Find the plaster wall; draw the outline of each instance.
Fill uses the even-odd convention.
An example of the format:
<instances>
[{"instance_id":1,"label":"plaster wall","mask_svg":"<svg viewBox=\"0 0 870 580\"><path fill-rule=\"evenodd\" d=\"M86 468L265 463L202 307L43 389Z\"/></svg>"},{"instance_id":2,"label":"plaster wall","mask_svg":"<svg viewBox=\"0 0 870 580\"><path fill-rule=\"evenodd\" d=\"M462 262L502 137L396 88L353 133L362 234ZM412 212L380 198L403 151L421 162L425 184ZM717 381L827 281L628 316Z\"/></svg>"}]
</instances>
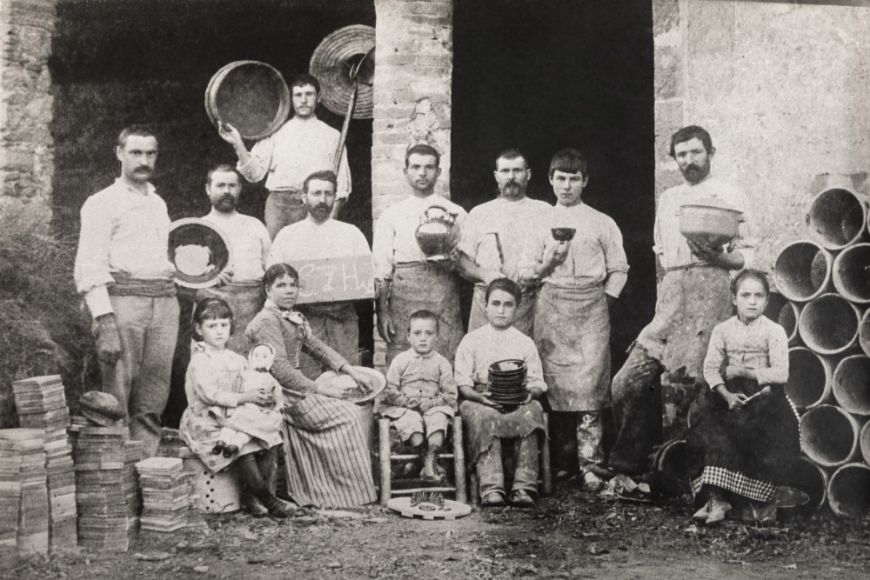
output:
<instances>
[{"instance_id":1,"label":"plaster wall","mask_svg":"<svg viewBox=\"0 0 870 580\"><path fill-rule=\"evenodd\" d=\"M870 99L870 7L859 5L823 5L802 3L693 0L656 0L654 7L656 58L656 118L657 192L679 181L679 175L667 154L667 140L671 131L681 124L698 124L710 130L717 152L713 164L715 173L744 187L754 206L754 221L760 242L756 266L769 270L783 244L806 237L805 212L812 197L815 177L823 173L858 173L870 169Z\"/></svg>"}]
</instances>

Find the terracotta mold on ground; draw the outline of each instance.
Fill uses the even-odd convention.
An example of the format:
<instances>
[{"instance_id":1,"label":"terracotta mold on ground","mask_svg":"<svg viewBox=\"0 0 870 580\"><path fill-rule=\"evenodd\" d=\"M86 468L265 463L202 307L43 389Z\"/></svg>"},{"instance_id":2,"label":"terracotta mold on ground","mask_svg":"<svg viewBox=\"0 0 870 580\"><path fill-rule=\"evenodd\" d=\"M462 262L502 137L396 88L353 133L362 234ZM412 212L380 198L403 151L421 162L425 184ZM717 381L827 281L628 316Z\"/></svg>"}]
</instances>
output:
<instances>
[{"instance_id":1,"label":"terracotta mold on ground","mask_svg":"<svg viewBox=\"0 0 870 580\"><path fill-rule=\"evenodd\" d=\"M870 304L870 243L861 243L849 247L841 251L834 260L832 268L832 282L838 293L851 302L861 304Z\"/></svg>"},{"instance_id":2,"label":"terracotta mold on ground","mask_svg":"<svg viewBox=\"0 0 870 580\"><path fill-rule=\"evenodd\" d=\"M828 483L828 488L827 492L829 505L834 513L841 516L859 519L864 517L870 510L870 467L862 463L851 463L839 467L832 475Z\"/></svg>"},{"instance_id":3,"label":"terracotta mold on ground","mask_svg":"<svg viewBox=\"0 0 870 580\"><path fill-rule=\"evenodd\" d=\"M870 358L862 354L844 357L836 366L831 383L831 390L838 404L844 409L852 414L865 416L870 414Z\"/></svg>"},{"instance_id":4,"label":"terracotta mold on ground","mask_svg":"<svg viewBox=\"0 0 870 580\"><path fill-rule=\"evenodd\" d=\"M796 407L803 408L815 407L828 401L831 393L831 382L833 365L829 359L815 353L804 347L795 347L789 350L789 380L785 387L786 393Z\"/></svg>"},{"instance_id":5,"label":"terracotta mold on ground","mask_svg":"<svg viewBox=\"0 0 870 580\"><path fill-rule=\"evenodd\" d=\"M867 201L865 197L845 188L830 188L819 193L810 203L806 218L809 229L814 237L826 248L830 250L839 250L862 239L866 234L865 224L867 220Z\"/></svg>"}]
</instances>

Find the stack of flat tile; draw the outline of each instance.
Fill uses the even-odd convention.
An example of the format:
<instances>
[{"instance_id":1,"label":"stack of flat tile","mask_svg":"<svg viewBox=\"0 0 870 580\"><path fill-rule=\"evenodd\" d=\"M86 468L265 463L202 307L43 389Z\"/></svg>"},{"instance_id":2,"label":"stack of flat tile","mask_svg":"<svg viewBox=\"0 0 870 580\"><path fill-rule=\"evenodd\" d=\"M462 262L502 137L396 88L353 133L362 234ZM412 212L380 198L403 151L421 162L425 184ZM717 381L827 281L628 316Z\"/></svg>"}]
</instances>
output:
<instances>
[{"instance_id":1,"label":"stack of flat tile","mask_svg":"<svg viewBox=\"0 0 870 580\"><path fill-rule=\"evenodd\" d=\"M64 394L64 386L59 375L48 375L20 380L13 383L13 390L20 426L24 428L41 430L44 435L44 448L46 455L47 485L49 500L49 537L51 550L72 549L77 545L76 523L75 480L71 447L67 433L70 417Z\"/></svg>"},{"instance_id":2,"label":"stack of flat tile","mask_svg":"<svg viewBox=\"0 0 870 580\"><path fill-rule=\"evenodd\" d=\"M134 540L138 532L142 504L137 472L135 465L146 457L144 442L136 440L127 440L125 446L124 477L125 499L127 507L128 523L128 536Z\"/></svg>"},{"instance_id":3,"label":"stack of flat tile","mask_svg":"<svg viewBox=\"0 0 870 580\"><path fill-rule=\"evenodd\" d=\"M47 554L49 542L49 516L48 493L46 483L44 440L42 431L35 429L0 429L0 547L15 545L19 554Z\"/></svg>"},{"instance_id":4,"label":"stack of flat tile","mask_svg":"<svg viewBox=\"0 0 870 580\"><path fill-rule=\"evenodd\" d=\"M86 426L80 428L74 451L76 483L76 501L79 513L78 528L79 544L86 547L114 551L127 551L130 544L125 482L125 450L128 431L124 426L103 427Z\"/></svg>"},{"instance_id":5,"label":"stack of flat tile","mask_svg":"<svg viewBox=\"0 0 870 580\"><path fill-rule=\"evenodd\" d=\"M140 529L159 532L172 532L187 526L191 502L191 478L189 473L183 470L183 462L180 458L160 457L152 457L136 464L142 495L143 508Z\"/></svg>"}]
</instances>

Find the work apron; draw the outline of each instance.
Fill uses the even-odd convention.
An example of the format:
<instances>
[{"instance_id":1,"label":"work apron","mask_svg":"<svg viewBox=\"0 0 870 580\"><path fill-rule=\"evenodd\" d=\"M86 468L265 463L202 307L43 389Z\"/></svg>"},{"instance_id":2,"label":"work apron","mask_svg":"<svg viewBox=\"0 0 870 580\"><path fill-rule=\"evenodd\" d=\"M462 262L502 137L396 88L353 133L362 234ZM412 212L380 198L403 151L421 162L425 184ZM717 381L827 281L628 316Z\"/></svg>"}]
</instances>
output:
<instances>
[{"instance_id":1,"label":"work apron","mask_svg":"<svg viewBox=\"0 0 870 580\"><path fill-rule=\"evenodd\" d=\"M418 310L430 310L439 317L439 332L435 350L453 364L456 350L464 334L459 303L458 280L455 274L449 269L426 262L398 263L395 267L390 290L389 311L395 331L395 339L387 345L387 366L397 354L409 349L408 334L409 323L411 314Z\"/></svg>"},{"instance_id":2,"label":"work apron","mask_svg":"<svg viewBox=\"0 0 870 580\"><path fill-rule=\"evenodd\" d=\"M548 386L547 398L553 411L568 412L597 411L610 405L610 325L606 296L601 285L584 288L566 287L545 283L538 296L535 313L534 337L542 362L545 380Z\"/></svg>"}]
</instances>

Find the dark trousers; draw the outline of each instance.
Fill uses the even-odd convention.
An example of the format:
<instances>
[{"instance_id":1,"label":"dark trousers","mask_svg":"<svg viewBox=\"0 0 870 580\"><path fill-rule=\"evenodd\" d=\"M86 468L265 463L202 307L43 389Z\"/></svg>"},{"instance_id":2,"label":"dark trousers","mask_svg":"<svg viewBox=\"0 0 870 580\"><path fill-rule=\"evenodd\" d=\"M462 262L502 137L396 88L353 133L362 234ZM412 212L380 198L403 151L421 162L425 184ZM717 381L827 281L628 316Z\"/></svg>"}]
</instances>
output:
<instances>
[{"instance_id":1,"label":"dark trousers","mask_svg":"<svg viewBox=\"0 0 870 580\"><path fill-rule=\"evenodd\" d=\"M634 344L627 359L612 381L613 411L617 433L616 441L610 451L609 466L622 473L633 474L649 471L650 459L654 446L662 441L662 404L660 379L663 369L661 363L650 356L642 346Z\"/></svg>"},{"instance_id":2,"label":"dark trousers","mask_svg":"<svg viewBox=\"0 0 870 580\"><path fill-rule=\"evenodd\" d=\"M270 483L273 478L277 455L277 446L269 449L241 456L235 462L236 468L243 494L255 497L269 510L279 502L272 490Z\"/></svg>"}]
</instances>

